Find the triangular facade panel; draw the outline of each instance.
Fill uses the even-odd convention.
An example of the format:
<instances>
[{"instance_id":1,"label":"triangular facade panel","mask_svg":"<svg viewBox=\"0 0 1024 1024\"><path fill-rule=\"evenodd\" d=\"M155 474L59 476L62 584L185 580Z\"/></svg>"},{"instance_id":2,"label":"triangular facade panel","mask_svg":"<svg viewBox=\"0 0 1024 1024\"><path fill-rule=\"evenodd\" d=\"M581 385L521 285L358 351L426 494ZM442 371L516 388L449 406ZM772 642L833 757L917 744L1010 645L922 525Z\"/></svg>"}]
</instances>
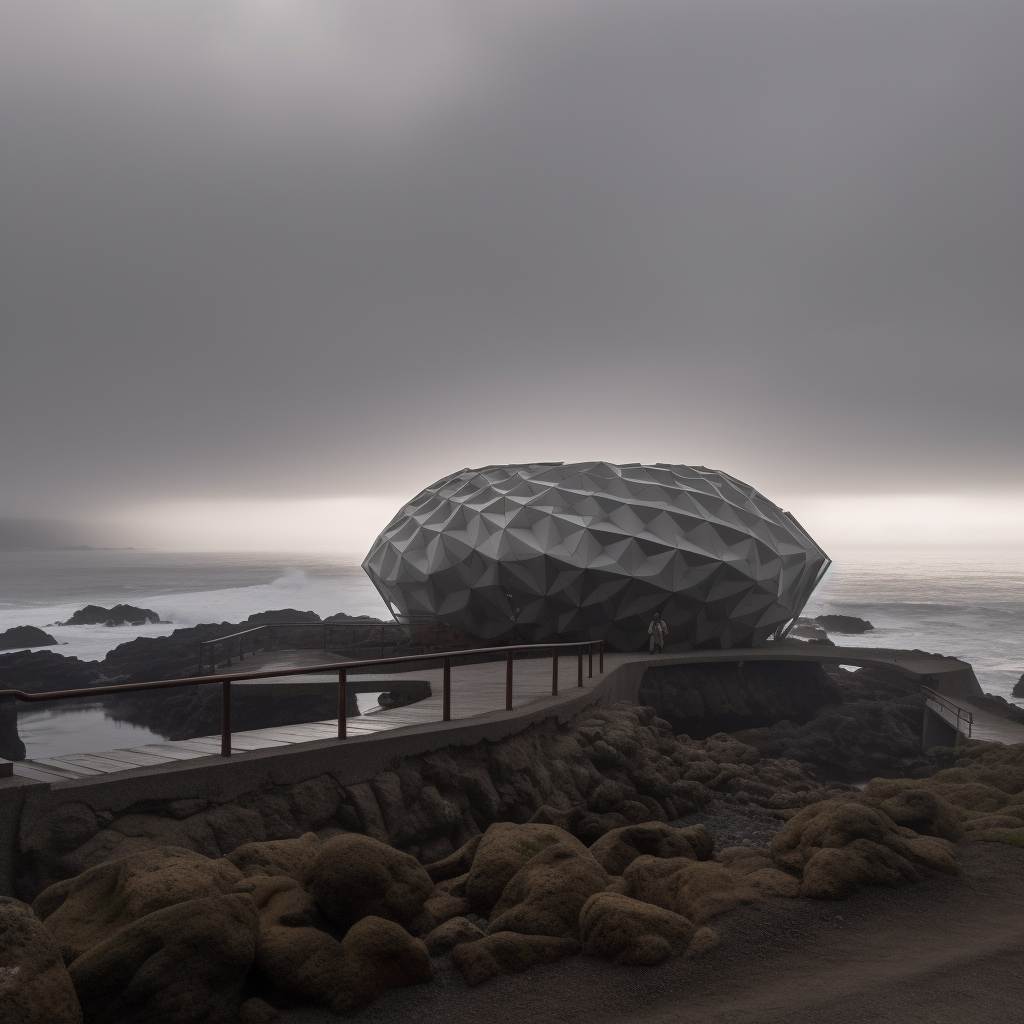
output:
<instances>
[{"instance_id":1,"label":"triangular facade panel","mask_svg":"<svg viewBox=\"0 0 1024 1024\"><path fill-rule=\"evenodd\" d=\"M830 561L794 519L748 485L720 471L677 465L617 465L595 462L567 465L552 463L484 467L453 474L421 492L404 506L373 544L362 566L401 622L420 623L425 615L440 618L484 641L549 642L604 638L614 649L633 650L646 646L648 622L657 610L669 626L669 643L700 647L756 646L786 627L800 612Z\"/></svg>"}]
</instances>

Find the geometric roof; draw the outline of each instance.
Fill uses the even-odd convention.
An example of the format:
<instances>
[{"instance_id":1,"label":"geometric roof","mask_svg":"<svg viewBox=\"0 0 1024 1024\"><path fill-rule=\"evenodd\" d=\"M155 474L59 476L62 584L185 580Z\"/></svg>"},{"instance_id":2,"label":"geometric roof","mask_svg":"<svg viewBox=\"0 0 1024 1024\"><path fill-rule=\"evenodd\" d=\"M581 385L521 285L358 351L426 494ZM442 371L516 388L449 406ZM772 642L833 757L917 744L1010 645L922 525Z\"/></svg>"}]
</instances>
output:
<instances>
[{"instance_id":1,"label":"geometric roof","mask_svg":"<svg viewBox=\"0 0 1024 1024\"><path fill-rule=\"evenodd\" d=\"M410 500L375 540L362 566L400 623L437 619L460 627L482 641L538 642L604 638L614 650L635 650L647 645L647 625L657 610L669 626L669 642L704 648L758 646L796 618L831 562L794 518L749 486L727 474L698 466L590 463L542 463L466 469L437 481Z\"/></svg>"}]
</instances>

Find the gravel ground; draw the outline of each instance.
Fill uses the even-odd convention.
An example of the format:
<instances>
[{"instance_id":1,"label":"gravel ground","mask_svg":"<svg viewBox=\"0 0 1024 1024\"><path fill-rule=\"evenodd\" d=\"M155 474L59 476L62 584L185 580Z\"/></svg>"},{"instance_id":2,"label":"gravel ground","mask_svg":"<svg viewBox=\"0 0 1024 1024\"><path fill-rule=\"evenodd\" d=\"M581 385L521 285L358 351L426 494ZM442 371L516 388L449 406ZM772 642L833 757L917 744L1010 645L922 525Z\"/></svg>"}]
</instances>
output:
<instances>
[{"instance_id":1,"label":"gravel ground","mask_svg":"<svg viewBox=\"0 0 1024 1024\"><path fill-rule=\"evenodd\" d=\"M724 805L716 800L709 810L695 813L673 821L672 826L683 827L701 824L707 828L714 839L716 851L732 846L766 847L786 822L770 811L756 806L745 808Z\"/></svg>"},{"instance_id":2,"label":"gravel ground","mask_svg":"<svg viewBox=\"0 0 1024 1024\"><path fill-rule=\"evenodd\" d=\"M691 1024L853 1024L866 1021L899 1024L998 1024L1021 1019L1024 991L1024 850L1000 844L965 844L959 847L964 872L958 877L931 874L917 886L863 889L843 902L777 899L738 909L713 921L722 943L699 958L675 958L653 968L631 968L579 956L516 976L495 978L475 988L467 986L447 956L436 959L434 983L390 992L352 1019L359 1024L446 1024L481 1021L490 1024ZM278 1024L327 1024L338 1019L323 1009L295 1008L281 1013Z\"/></svg>"}]
</instances>

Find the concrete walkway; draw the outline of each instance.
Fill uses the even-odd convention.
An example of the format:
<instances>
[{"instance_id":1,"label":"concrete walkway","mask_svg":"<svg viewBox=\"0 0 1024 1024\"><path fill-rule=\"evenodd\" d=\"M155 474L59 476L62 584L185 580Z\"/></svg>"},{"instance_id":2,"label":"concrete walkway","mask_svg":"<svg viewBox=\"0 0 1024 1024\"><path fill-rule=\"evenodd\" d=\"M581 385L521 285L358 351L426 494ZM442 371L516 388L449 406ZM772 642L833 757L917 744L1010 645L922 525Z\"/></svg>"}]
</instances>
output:
<instances>
[{"instance_id":1,"label":"concrete walkway","mask_svg":"<svg viewBox=\"0 0 1024 1024\"><path fill-rule=\"evenodd\" d=\"M981 708L966 701L960 700L956 702L966 710L972 713L973 723L971 729L970 737L975 740L996 741L1008 744L1024 743L1024 724L1001 718Z\"/></svg>"},{"instance_id":2,"label":"concrete walkway","mask_svg":"<svg viewBox=\"0 0 1024 1024\"><path fill-rule=\"evenodd\" d=\"M917 651L829 647L793 641L756 649L716 651L668 651L657 656L644 653L606 654L605 674L623 668L634 691L649 665L733 663L751 661L802 661L891 668L955 700L975 713L975 738L999 740L1008 743L1024 742L1024 726L998 718L966 703L966 698L983 694L968 662ZM89 754L72 754L14 762L14 775L33 780L60 783L220 754L219 735L188 740L170 741ZM429 661L417 669L414 663L407 671L376 674L352 672L352 690L364 692L386 691L388 680L424 679L431 683L432 697L405 707L379 711L346 720L349 739L438 723L442 720L442 668ZM455 722L505 709L505 660L483 664L453 666L451 682L451 720ZM575 653L559 657L559 698L551 696L551 658L518 658L514 666L513 710L529 709L532 718L548 701L554 711L569 693L577 693L578 665ZM232 753L293 747L337 738L337 720L332 720L232 733ZM223 670L223 674L316 666L337 657L321 651L274 652L252 656ZM295 676L280 676L233 684L278 695L284 692L338 692L336 671ZM583 693L600 682L596 653L592 678L588 677L588 657L583 658Z\"/></svg>"}]
</instances>

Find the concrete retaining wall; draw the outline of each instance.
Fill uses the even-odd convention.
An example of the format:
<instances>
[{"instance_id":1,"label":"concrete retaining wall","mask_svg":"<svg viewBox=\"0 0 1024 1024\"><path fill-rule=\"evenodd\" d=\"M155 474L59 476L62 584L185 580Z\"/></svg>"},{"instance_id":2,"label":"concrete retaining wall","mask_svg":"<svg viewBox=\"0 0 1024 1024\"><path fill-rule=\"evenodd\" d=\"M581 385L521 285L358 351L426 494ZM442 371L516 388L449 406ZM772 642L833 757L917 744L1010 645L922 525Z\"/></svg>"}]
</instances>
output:
<instances>
[{"instance_id":1,"label":"concrete retaining wall","mask_svg":"<svg viewBox=\"0 0 1024 1024\"><path fill-rule=\"evenodd\" d=\"M450 747L471 746L484 740L496 742L546 720L568 721L592 704L611 705L621 700L634 701L647 664L641 661L618 666L585 690L574 689L512 711L498 711L455 722L438 722L340 741L333 739L239 753L229 759L213 756L54 784L16 777L0 778L0 894L13 895L21 829L65 804L84 803L95 810L119 814L144 801L203 799L221 803L273 787L292 785L330 772L344 787L366 782L401 759Z\"/></svg>"}]
</instances>

